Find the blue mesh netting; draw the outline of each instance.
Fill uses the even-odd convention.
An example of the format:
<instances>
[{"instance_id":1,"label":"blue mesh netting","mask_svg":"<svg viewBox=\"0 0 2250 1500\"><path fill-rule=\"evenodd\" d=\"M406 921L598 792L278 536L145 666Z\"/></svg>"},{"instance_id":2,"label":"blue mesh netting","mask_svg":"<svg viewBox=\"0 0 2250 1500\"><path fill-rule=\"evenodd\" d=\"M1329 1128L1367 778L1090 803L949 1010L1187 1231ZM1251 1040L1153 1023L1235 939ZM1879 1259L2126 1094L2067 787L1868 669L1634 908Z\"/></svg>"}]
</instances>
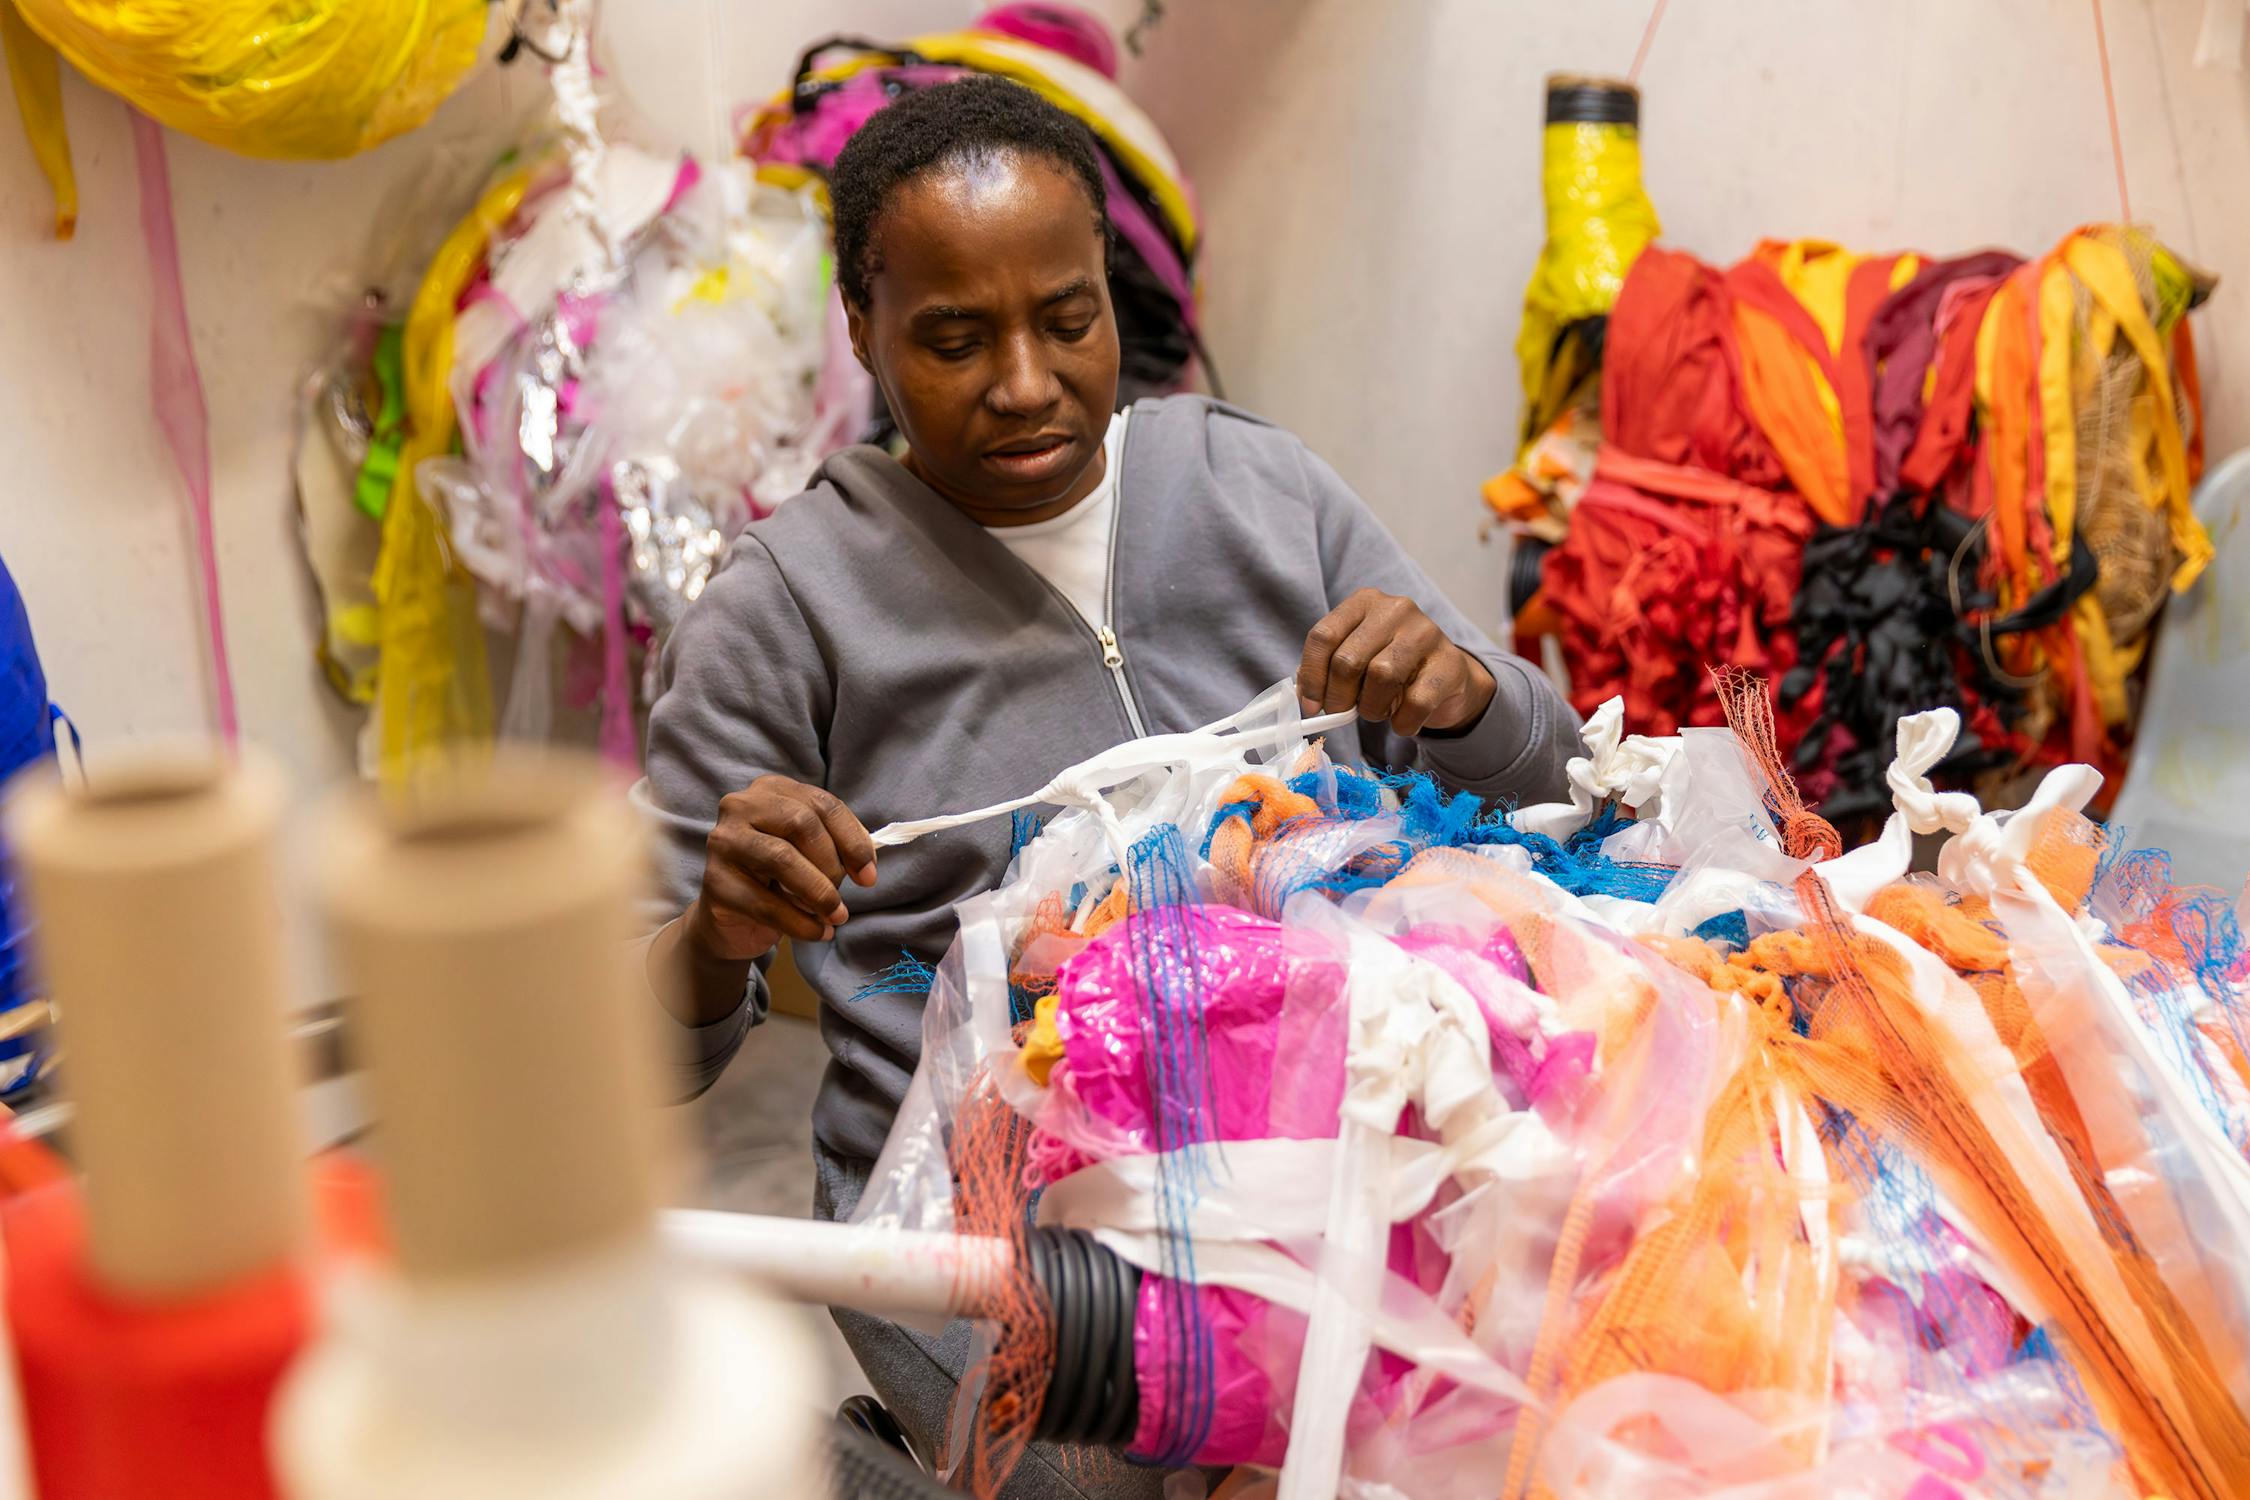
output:
<instances>
[{"instance_id":1,"label":"blue mesh netting","mask_svg":"<svg viewBox=\"0 0 2250 1500\"><path fill-rule=\"evenodd\" d=\"M1035 809L1018 809L1011 816L1011 839L1009 852L1011 862L1041 832L1045 821L1044 816Z\"/></svg>"},{"instance_id":2,"label":"blue mesh netting","mask_svg":"<svg viewBox=\"0 0 2250 1500\"><path fill-rule=\"evenodd\" d=\"M1338 766L1327 770L1308 772L1291 779L1287 784L1292 792L1312 798L1326 810L1340 817L1357 820L1373 816L1383 810L1383 782Z\"/></svg>"},{"instance_id":3,"label":"blue mesh netting","mask_svg":"<svg viewBox=\"0 0 2250 1500\"><path fill-rule=\"evenodd\" d=\"M1208 860L1216 837L1227 822L1238 818L1247 821L1254 817L1261 805L1254 800L1224 804L1213 816L1198 852L1199 857Z\"/></svg>"},{"instance_id":4,"label":"blue mesh netting","mask_svg":"<svg viewBox=\"0 0 2250 1500\"><path fill-rule=\"evenodd\" d=\"M1392 810L1401 822L1401 838L1394 844L1356 857L1346 869L1293 877L1297 889L1321 889L1340 894L1385 883L1420 849L1513 845L1526 850L1536 870L1576 896L1605 895L1651 904L1661 896L1677 872L1667 866L1614 861L1602 852L1603 841L1633 825L1615 807L1603 806L1587 826L1564 841L1514 827L1506 808L1489 806L1468 792L1446 793L1429 774L1417 771L1377 775L1341 766L1301 774L1288 782L1289 790L1313 799L1338 820L1361 821ZM1220 823L1255 813L1255 805L1237 803L1219 809L1201 847L1206 858Z\"/></svg>"},{"instance_id":5,"label":"blue mesh netting","mask_svg":"<svg viewBox=\"0 0 2250 1500\"><path fill-rule=\"evenodd\" d=\"M2114 945L2139 948L2159 961L2130 969L2125 981L2140 1016L2175 1074L2188 1085L2201 1106L2239 1150L2250 1150L2250 1120L2230 1102L2236 1095L2231 1067L2197 1023L2207 1017L2224 1027L2238 1053L2250 1057L2250 994L2246 994L2245 942L2233 904L2216 889L2175 885L2170 854L2161 848L2128 849L2125 831L2109 829L2090 897L2091 910L2110 928Z\"/></svg>"}]
</instances>

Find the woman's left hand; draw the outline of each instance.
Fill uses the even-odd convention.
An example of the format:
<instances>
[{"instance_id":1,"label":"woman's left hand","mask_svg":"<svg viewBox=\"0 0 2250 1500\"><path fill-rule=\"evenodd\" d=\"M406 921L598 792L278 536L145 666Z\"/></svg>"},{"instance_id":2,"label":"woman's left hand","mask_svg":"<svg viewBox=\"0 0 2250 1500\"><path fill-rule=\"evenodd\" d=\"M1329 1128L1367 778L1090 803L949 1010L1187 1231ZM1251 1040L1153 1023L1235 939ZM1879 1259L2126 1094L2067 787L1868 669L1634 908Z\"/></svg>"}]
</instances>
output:
<instances>
[{"instance_id":1,"label":"woman's left hand","mask_svg":"<svg viewBox=\"0 0 2250 1500\"><path fill-rule=\"evenodd\" d=\"M1475 724L1492 701L1497 685L1483 662L1453 643L1413 600L1362 588L1315 625L1308 636L1298 676L1298 691L1308 713L1356 709L1364 719L1388 722L1399 734L1413 736L1427 731L1452 732Z\"/></svg>"}]
</instances>

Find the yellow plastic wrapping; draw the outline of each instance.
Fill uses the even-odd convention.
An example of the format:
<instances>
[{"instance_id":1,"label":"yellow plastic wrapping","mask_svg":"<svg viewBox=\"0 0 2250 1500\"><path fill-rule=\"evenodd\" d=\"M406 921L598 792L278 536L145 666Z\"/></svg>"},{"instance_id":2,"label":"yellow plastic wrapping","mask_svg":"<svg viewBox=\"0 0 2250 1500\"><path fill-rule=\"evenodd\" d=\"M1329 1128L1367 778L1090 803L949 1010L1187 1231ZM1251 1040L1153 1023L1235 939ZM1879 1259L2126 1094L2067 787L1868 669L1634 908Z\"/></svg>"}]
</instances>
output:
<instances>
[{"instance_id":1,"label":"yellow plastic wrapping","mask_svg":"<svg viewBox=\"0 0 2250 1500\"><path fill-rule=\"evenodd\" d=\"M56 206L56 238L67 240L74 234L78 208L77 191L61 101L59 59L54 49L28 27L7 0L0 0L0 46L4 46L10 77L25 131L40 169L49 182Z\"/></svg>"},{"instance_id":2,"label":"yellow plastic wrapping","mask_svg":"<svg viewBox=\"0 0 2250 1500\"><path fill-rule=\"evenodd\" d=\"M529 187L530 173L518 170L493 186L439 248L408 313L404 336L405 403L410 427L384 517L381 547L373 582L380 619L380 654L375 703L381 778L401 782L432 753L491 737L492 711L485 653L473 582L452 554L443 519L415 486L419 463L449 451L456 429L450 387L455 307L497 230L513 215Z\"/></svg>"},{"instance_id":3,"label":"yellow plastic wrapping","mask_svg":"<svg viewBox=\"0 0 2250 1500\"><path fill-rule=\"evenodd\" d=\"M1517 347L1526 399L1525 447L1540 435L1567 401L1567 392L1551 389L1568 361L1556 361L1557 338L1570 323L1608 312L1640 251L1662 231L1657 214L1643 187L1638 126L1621 123L1556 123L1545 126L1543 184L1548 233L1526 292L1524 315ZM1550 80L1550 90L1569 81Z\"/></svg>"},{"instance_id":4,"label":"yellow plastic wrapping","mask_svg":"<svg viewBox=\"0 0 2250 1500\"><path fill-rule=\"evenodd\" d=\"M248 156L328 160L356 154L423 123L464 78L476 60L489 26L487 0L0 0L12 76L33 148L56 192L59 221L75 220L75 198L51 55L39 60L17 45L24 27L95 83L171 129Z\"/></svg>"}]
</instances>

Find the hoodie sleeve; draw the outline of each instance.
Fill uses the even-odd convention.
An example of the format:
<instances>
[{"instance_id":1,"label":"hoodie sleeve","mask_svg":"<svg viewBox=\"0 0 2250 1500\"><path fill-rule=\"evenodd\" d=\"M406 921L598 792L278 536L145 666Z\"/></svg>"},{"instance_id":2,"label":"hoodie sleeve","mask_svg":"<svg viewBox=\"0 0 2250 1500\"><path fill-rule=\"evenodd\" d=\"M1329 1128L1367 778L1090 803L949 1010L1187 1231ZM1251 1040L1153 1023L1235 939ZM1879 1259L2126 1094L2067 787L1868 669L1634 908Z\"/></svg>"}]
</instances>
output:
<instances>
[{"instance_id":1,"label":"hoodie sleeve","mask_svg":"<svg viewBox=\"0 0 2250 1500\"><path fill-rule=\"evenodd\" d=\"M1543 673L1499 648L1436 587L1336 472L1320 458L1296 444L1315 518L1327 601L1332 609L1363 587L1413 599L1450 640L1482 661L1494 677L1495 694L1483 717L1466 729L1405 739L1379 724L1363 725L1366 752L1372 764L1416 765L1448 785L1519 805L1567 799L1566 762L1579 751L1577 717Z\"/></svg>"},{"instance_id":2,"label":"hoodie sleeve","mask_svg":"<svg viewBox=\"0 0 2250 1500\"><path fill-rule=\"evenodd\" d=\"M650 937L682 914L700 892L706 844L722 798L764 775L781 775L819 786L826 779L818 728L829 720L832 696L818 646L768 548L746 532L699 599L686 610L662 651L660 695L651 711L644 778L631 794L655 833L657 880L643 920ZM680 1095L691 1099L711 1086L768 1008L770 955L752 966L739 1008L702 1028L676 1024Z\"/></svg>"}]
</instances>

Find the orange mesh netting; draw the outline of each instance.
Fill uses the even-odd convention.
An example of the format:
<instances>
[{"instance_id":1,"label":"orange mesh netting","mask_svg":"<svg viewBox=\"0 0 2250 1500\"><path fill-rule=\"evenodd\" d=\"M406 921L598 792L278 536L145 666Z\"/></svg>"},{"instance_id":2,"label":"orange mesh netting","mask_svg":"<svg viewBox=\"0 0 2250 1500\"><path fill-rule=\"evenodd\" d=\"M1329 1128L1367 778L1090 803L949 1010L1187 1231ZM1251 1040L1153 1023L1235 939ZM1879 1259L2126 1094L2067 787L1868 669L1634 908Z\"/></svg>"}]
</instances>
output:
<instances>
[{"instance_id":1,"label":"orange mesh netting","mask_svg":"<svg viewBox=\"0 0 2250 1500\"><path fill-rule=\"evenodd\" d=\"M1917 1000L1913 978L1899 952L1857 933L1834 904L1817 870L1808 870L1796 885L1810 937L1829 980L1807 1044L1794 1048L1815 1092L1877 1129L1913 1143L1995 1257L2053 1319L2075 1359L2097 1408L2144 1482L2173 1497L2232 1497L2250 1493L2250 1430L2213 1369L2196 1331L2171 1304L2145 1251L2129 1244L2106 1245L2068 1181L2042 1181L2040 1143L2021 1137L1958 1042ZM1833 831L1820 832L1782 766L1763 683L1727 675L1719 683L1730 723L1766 784L1768 803L1790 852L1801 857L1834 845Z\"/></svg>"},{"instance_id":2,"label":"orange mesh netting","mask_svg":"<svg viewBox=\"0 0 2250 1500\"><path fill-rule=\"evenodd\" d=\"M992 1352L964 1378L982 1389L968 1443L968 1482L975 1495L995 1497L1022 1458L1037 1426L1054 1362L1054 1314L1045 1293L1031 1273L1027 1242L1029 1220L1025 1168L1030 1126L1000 1095L988 1076L980 1073L969 1089L957 1115L950 1155L956 1181L956 1228L960 1234L1000 1237L1012 1250L1011 1273L961 1289L959 1301L967 1315L989 1319L994 1325ZM960 1433L948 1432L945 1447L949 1455L959 1452Z\"/></svg>"}]
</instances>

